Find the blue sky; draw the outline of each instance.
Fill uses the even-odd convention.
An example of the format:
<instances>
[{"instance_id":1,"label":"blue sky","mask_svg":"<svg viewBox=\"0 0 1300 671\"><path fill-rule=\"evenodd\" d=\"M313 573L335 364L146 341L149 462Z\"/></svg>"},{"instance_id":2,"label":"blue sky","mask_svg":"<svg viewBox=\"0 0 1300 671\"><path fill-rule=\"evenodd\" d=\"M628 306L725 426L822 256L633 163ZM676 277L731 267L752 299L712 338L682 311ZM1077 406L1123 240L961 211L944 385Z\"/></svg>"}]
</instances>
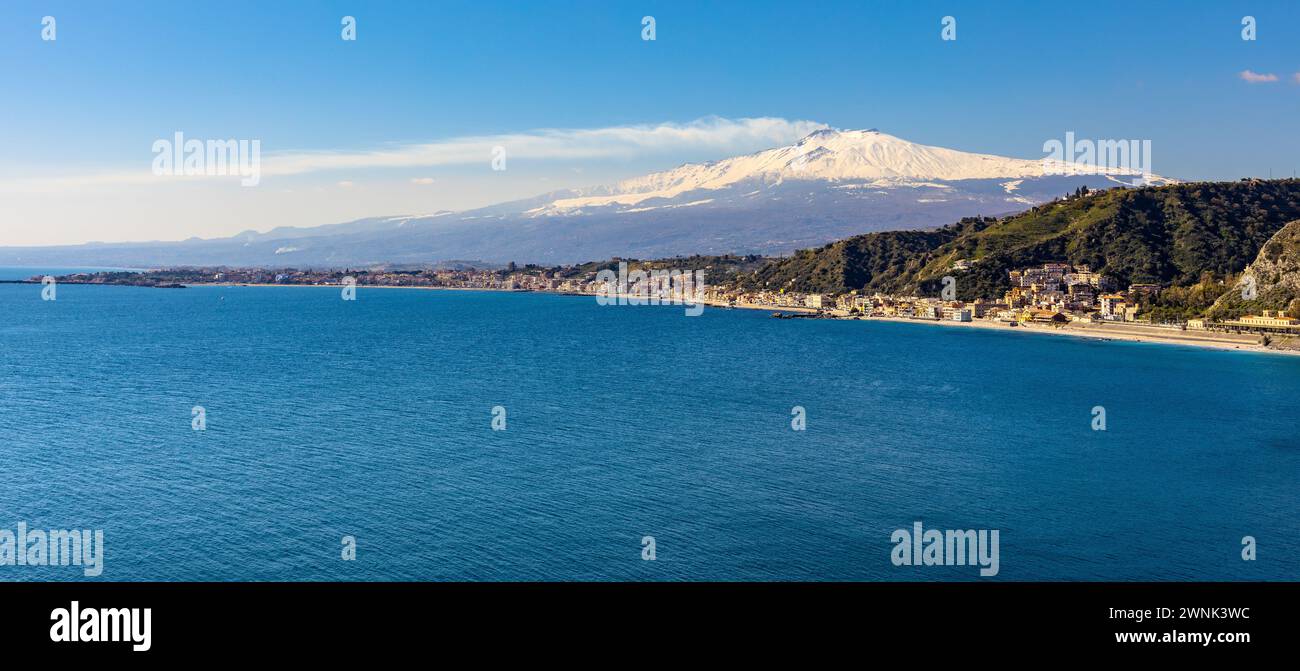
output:
<instances>
[{"instance_id":1,"label":"blue sky","mask_svg":"<svg viewBox=\"0 0 1300 671\"><path fill-rule=\"evenodd\" d=\"M874 127L912 141L971 151L1037 159L1046 140L1065 136L1151 139L1154 172L1178 178L1215 179L1291 174L1300 163L1300 3L1288 2L607 2L18 2L0 6L0 179L7 183L0 212L0 245L223 236L250 228L331 223L363 216L461 209L573 186L603 183L679 164L765 148L777 131L727 133L708 141L623 139L618 151L559 152L554 145L515 157L503 174L489 170L489 159L381 167L358 165L267 176L257 188L232 183L84 184L78 178L150 170L152 143L179 130L193 138L257 138L264 154L342 154L558 129L682 126L703 118L806 120L843 128ZM340 40L340 18L357 17L357 41ZM940 40L941 18L957 19L957 41ZM1256 17L1258 40L1240 39L1244 15ZM57 20L57 40L41 41L41 18ZM656 41L641 40L641 17L656 19ZM1276 75L1278 81L1248 82L1239 75L1244 71Z\"/></svg>"}]
</instances>

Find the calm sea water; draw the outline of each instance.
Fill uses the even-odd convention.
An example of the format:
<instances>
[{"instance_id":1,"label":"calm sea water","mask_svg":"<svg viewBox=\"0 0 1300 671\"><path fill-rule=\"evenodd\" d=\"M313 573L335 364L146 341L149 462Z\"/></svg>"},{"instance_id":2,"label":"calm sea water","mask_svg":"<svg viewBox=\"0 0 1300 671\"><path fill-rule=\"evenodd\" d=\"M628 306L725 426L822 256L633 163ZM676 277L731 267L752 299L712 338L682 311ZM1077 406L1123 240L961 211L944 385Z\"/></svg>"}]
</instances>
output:
<instances>
[{"instance_id":1,"label":"calm sea water","mask_svg":"<svg viewBox=\"0 0 1300 671\"><path fill-rule=\"evenodd\" d=\"M1300 358L887 323L770 319L765 312L711 309L691 319L674 307L601 307L588 298L527 294L361 289L355 302L341 301L338 289L202 287L178 290L64 285L54 303L41 301L39 286L0 285L0 525L105 530L105 580L737 580L980 580L972 567L894 567L890 532L922 520L927 528L1000 530L1000 580L1093 579L1294 579L1300 576ZM0 566L2 580L83 579L79 568ZM357 561L340 560L342 536L357 538ZM1241 538L1257 538L1258 561L1241 560ZM207 408L207 431L191 430L191 407ZM507 431L491 431L492 407L507 409ZM791 407L806 408L807 431L791 430ZM1091 430L1093 406L1106 408L1108 431ZM655 536L657 560L642 561L641 538Z\"/></svg>"}]
</instances>

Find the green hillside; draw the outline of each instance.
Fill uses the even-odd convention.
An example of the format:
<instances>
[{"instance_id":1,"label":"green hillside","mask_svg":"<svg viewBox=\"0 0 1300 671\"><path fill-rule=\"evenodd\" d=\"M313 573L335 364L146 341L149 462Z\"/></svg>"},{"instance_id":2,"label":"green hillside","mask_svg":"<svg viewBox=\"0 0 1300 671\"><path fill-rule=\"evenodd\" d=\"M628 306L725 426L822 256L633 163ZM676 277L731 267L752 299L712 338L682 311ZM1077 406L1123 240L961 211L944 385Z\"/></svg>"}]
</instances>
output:
<instances>
[{"instance_id":1,"label":"green hillside","mask_svg":"<svg viewBox=\"0 0 1300 671\"><path fill-rule=\"evenodd\" d=\"M1186 184L1136 189L1114 189L1052 202L1002 219L972 218L932 231L884 232L858 236L776 260L738 281L743 288L828 293L858 291L936 295L944 275L956 277L958 298L998 297L1009 288L1008 271L1050 262L1084 263L1124 284L1146 282L1189 288L1205 280L1218 287L1195 310L1205 310L1223 291L1219 281L1230 280L1254 260L1264 244L1288 222L1300 217L1300 179ZM952 270L957 260L972 262L969 271ZM1192 307L1176 304L1163 306L1174 313Z\"/></svg>"}]
</instances>

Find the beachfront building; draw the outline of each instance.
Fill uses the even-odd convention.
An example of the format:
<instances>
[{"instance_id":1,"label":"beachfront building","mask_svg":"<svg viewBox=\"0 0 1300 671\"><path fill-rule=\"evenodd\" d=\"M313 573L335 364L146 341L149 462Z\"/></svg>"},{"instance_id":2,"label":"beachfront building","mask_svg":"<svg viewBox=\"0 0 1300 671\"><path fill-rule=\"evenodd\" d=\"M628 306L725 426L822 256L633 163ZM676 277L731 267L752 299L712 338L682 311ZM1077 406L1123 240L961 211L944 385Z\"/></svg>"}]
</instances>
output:
<instances>
[{"instance_id":1,"label":"beachfront building","mask_svg":"<svg viewBox=\"0 0 1300 671\"><path fill-rule=\"evenodd\" d=\"M965 308L969 310L973 318L980 319L984 318L990 313L1003 306L1002 304L981 300L965 303Z\"/></svg>"},{"instance_id":2,"label":"beachfront building","mask_svg":"<svg viewBox=\"0 0 1300 671\"><path fill-rule=\"evenodd\" d=\"M870 297L854 294L844 294L837 297L835 304L837 309L846 313L855 311L864 314L871 314L874 308L873 301Z\"/></svg>"},{"instance_id":3,"label":"beachfront building","mask_svg":"<svg viewBox=\"0 0 1300 671\"><path fill-rule=\"evenodd\" d=\"M911 316L918 319L941 320L944 318L945 303L937 299L923 298L915 301L912 305Z\"/></svg>"},{"instance_id":4,"label":"beachfront building","mask_svg":"<svg viewBox=\"0 0 1300 671\"><path fill-rule=\"evenodd\" d=\"M1240 322L1262 326L1277 327L1284 327L1295 326L1300 320L1288 316L1284 311L1264 310L1262 316L1244 316L1240 318Z\"/></svg>"},{"instance_id":5,"label":"beachfront building","mask_svg":"<svg viewBox=\"0 0 1300 671\"><path fill-rule=\"evenodd\" d=\"M1099 297L1100 307L1100 311L1103 318L1115 320L1115 319L1122 320L1126 303L1125 296L1118 294L1106 294Z\"/></svg>"},{"instance_id":6,"label":"beachfront building","mask_svg":"<svg viewBox=\"0 0 1300 671\"><path fill-rule=\"evenodd\" d=\"M1070 319L1061 312L1050 310L1029 310L1022 313L1021 320L1037 324L1060 325L1067 323Z\"/></svg>"},{"instance_id":7,"label":"beachfront building","mask_svg":"<svg viewBox=\"0 0 1300 671\"><path fill-rule=\"evenodd\" d=\"M1300 320L1289 316L1283 311L1265 310L1261 316L1247 315L1235 320L1224 321L1223 325L1234 330L1250 330L1264 332L1293 332L1300 333Z\"/></svg>"}]
</instances>

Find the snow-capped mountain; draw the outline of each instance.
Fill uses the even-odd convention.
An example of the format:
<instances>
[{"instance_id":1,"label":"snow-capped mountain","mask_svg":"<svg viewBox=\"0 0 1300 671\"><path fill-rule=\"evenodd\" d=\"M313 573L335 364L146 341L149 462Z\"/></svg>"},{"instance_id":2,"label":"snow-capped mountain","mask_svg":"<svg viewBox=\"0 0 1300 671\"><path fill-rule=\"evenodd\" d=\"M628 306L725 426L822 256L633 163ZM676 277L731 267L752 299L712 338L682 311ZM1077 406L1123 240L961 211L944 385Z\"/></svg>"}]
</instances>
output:
<instances>
[{"instance_id":1,"label":"snow-capped mountain","mask_svg":"<svg viewBox=\"0 0 1300 671\"><path fill-rule=\"evenodd\" d=\"M352 266L389 263L414 264L459 259L505 262L568 263L621 256L646 258L693 254L744 253L779 254L866 232L931 227L951 223L964 216L994 216L1019 211L1086 186L1096 189L1138 184L1159 185L1174 181L1125 169L1105 172L1080 164L977 154L913 143L875 130L845 131L824 128L793 144L708 163L686 165L605 186L560 191L465 212L375 218L311 228L278 228L266 233L246 233L226 239L160 243L0 249L0 265L177 265Z\"/></svg>"},{"instance_id":2,"label":"snow-capped mountain","mask_svg":"<svg viewBox=\"0 0 1300 671\"><path fill-rule=\"evenodd\" d=\"M1013 194L1021 185L1020 180L1059 176L1096 175L1097 169L1076 163L1019 159L958 151L913 143L875 130L845 131L826 129L814 132L795 144L710 163L684 165L675 169L620 182L614 185L573 191L572 197L560 197L527 213L532 214L559 214L595 207L622 206L632 207L657 199L673 200L685 194L726 189L741 185L768 188L788 182L829 182L841 188L896 188L901 186L930 187L936 182L1004 179L1004 191ZM1130 170L1110 170L1116 184L1132 182L1140 173ZM1171 183L1163 177L1149 176L1152 184Z\"/></svg>"}]
</instances>

